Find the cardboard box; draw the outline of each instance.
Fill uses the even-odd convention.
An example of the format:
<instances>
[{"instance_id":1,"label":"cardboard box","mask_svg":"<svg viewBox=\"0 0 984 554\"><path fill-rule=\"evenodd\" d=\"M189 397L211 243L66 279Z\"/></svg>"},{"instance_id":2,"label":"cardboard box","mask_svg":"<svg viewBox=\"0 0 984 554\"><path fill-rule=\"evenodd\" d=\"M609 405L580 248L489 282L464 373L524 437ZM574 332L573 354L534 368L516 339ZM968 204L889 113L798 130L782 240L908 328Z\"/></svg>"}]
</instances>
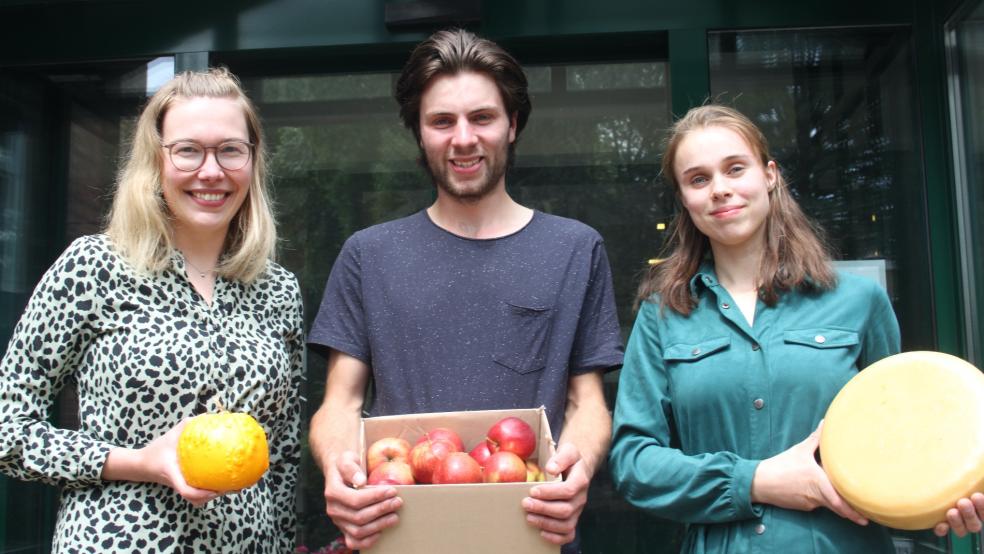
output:
<instances>
[{"instance_id":1,"label":"cardboard box","mask_svg":"<svg viewBox=\"0 0 984 554\"><path fill-rule=\"evenodd\" d=\"M527 523L521 501L537 483L484 483L443 485L424 484L396 486L404 503L399 512L400 520L396 526L385 530L377 543L367 551L373 554L444 553L493 554L557 554L561 548L542 539L537 528ZM382 437L403 437L413 444L427 431L437 427L447 427L459 433L468 451L484 439L489 428L503 417L515 416L529 423L538 437L537 451L530 457L542 466L556 450L545 412L543 407L535 409L499 410L414 414L368 418L362 420L360 439L364 468L366 447Z\"/></svg>"}]
</instances>

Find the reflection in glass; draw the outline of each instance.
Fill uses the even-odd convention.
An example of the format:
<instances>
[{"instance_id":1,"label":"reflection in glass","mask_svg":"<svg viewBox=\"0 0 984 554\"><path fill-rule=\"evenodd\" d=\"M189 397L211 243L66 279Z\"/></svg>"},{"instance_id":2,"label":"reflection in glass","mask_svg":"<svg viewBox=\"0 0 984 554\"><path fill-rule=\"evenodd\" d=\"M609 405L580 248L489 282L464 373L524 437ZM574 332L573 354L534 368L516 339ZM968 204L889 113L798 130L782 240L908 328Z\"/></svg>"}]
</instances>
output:
<instances>
[{"instance_id":1,"label":"reflection in glass","mask_svg":"<svg viewBox=\"0 0 984 554\"><path fill-rule=\"evenodd\" d=\"M147 63L146 78L146 94L148 97L152 95L169 80L174 77L175 62L173 57L168 56L154 59Z\"/></svg>"},{"instance_id":2,"label":"reflection in glass","mask_svg":"<svg viewBox=\"0 0 984 554\"><path fill-rule=\"evenodd\" d=\"M265 78L260 82L252 97L254 101L267 103L306 102L374 98L391 98L390 81L391 75L384 73L366 73L322 76L298 76Z\"/></svg>"},{"instance_id":3,"label":"reflection in glass","mask_svg":"<svg viewBox=\"0 0 984 554\"><path fill-rule=\"evenodd\" d=\"M889 290L902 327L903 349L932 348L935 344L932 317L928 317L932 301L929 277L928 235L915 94L910 84L914 75L909 29L879 28L874 29L798 30L709 33L711 97L731 104L752 118L763 130L797 200L826 232L840 260L885 259Z\"/></svg>"},{"instance_id":4,"label":"reflection in glass","mask_svg":"<svg viewBox=\"0 0 984 554\"><path fill-rule=\"evenodd\" d=\"M984 361L984 250L979 239L984 235L984 3L978 2L974 10L957 16L947 27L946 37L950 82L950 102L957 198L956 207L959 221L963 287L968 359L981 368Z\"/></svg>"},{"instance_id":5,"label":"reflection in glass","mask_svg":"<svg viewBox=\"0 0 984 554\"><path fill-rule=\"evenodd\" d=\"M762 129L796 199L824 229L840 260L884 260L888 287L902 330L903 350L932 349L935 345L933 324L923 170L916 113L913 61L909 28L787 30L709 33L710 78L712 99L731 104L753 119ZM945 552L945 542L928 533L896 533L898 552Z\"/></svg>"},{"instance_id":6,"label":"reflection in glass","mask_svg":"<svg viewBox=\"0 0 984 554\"><path fill-rule=\"evenodd\" d=\"M659 142L670 120L665 62L654 61L611 64L543 65L527 67L535 110L518 144L516 163L506 182L512 195L523 204L555 214L573 217L594 226L604 236L615 279L621 320L627 331L633 320L631 305L639 271L658 249L664 233L655 226L671 217L672 199L661 186L654 186L658 178ZM414 213L433 202L434 188L418 164L419 152L410 132L402 127L392 95L393 73L367 73L348 75L311 75L243 78L262 115L271 150L271 163L284 247L280 261L300 277L309 321L315 314L331 265L345 239L360 228ZM649 552L651 544L673 544L679 527L642 515L620 500L603 470L593 485L588 506L582 519L584 551L593 553L617 541L620 552ZM299 543L313 549L324 545L337 535L324 513L322 477L308 455L304 457L299 495ZM308 411L312 412L320 404L325 374L324 359L309 356ZM605 380L610 403L614 402L615 374Z\"/></svg>"}]
</instances>

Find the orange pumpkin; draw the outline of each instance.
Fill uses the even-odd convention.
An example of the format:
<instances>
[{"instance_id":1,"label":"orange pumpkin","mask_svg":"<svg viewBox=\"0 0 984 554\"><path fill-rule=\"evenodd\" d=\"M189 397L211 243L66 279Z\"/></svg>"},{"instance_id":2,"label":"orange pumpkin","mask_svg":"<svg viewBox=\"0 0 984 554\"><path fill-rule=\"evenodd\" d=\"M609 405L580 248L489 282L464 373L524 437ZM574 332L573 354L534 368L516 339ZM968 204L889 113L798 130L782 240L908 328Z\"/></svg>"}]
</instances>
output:
<instances>
[{"instance_id":1,"label":"orange pumpkin","mask_svg":"<svg viewBox=\"0 0 984 554\"><path fill-rule=\"evenodd\" d=\"M254 418L245 413L219 412L199 415L188 421L179 438L177 450L180 468L187 483L193 487L220 492L236 491L254 485L269 468L268 444L264 430Z\"/></svg>"}]
</instances>

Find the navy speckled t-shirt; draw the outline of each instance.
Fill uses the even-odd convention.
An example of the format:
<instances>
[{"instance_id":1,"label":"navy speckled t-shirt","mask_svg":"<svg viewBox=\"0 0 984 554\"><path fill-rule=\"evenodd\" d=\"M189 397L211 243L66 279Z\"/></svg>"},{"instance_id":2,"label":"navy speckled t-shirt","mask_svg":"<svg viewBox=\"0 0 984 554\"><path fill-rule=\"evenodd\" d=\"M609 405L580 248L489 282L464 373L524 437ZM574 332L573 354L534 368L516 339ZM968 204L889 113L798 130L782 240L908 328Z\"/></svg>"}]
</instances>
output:
<instances>
[{"instance_id":1,"label":"navy speckled t-shirt","mask_svg":"<svg viewBox=\"0 0 984 554\"><path fill-rule=\"evenodd\" d=\"M408 217L361 230L348 239L334 265L307 344L324 355L335 348L372 366L375 391L369 413L374 416L424 412L545 407L554 437L559 437L562 426L568 379L572 374L621 366L623 352L608 260L600 234L580 222L536 211L531 221L516 233L495 239L479 240L460 237L436 226L423 210Z\"/></svg>"}]
</instances>

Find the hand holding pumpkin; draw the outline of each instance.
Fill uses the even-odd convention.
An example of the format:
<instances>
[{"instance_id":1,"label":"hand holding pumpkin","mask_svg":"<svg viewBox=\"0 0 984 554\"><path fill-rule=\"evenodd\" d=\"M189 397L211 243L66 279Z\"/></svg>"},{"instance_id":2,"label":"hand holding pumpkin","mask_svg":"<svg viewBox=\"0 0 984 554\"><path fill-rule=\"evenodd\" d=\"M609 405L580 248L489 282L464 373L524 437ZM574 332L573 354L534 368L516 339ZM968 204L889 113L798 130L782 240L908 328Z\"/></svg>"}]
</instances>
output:
<instances>
[{"instance_id":1,"label":"hand holding pumpkin","mask_svg":"<svg viewBox=\"0 0 984 554\"><path fill-rule=\"evenodd\" d=\"M186 421L177 443L177 455L182 475L190 486L222 493L241 490L256 483L269 468L269 454L265 431L254 418L246 413L223 412L202 414Z\"/></svg>"},{"instance_id":2,"label":"hand holding pumpkin","mask_svg":"<svg viewBox=\"0 0 984 554\"><path fill-rule=\"evenodd\" d=\"M178 463L177 448L180 434L189 420L186 419L143 447L138 449L120 447L110 451L103 466L101 477L108 481L126 481L154 483L169 487L190 503L199 507L217 496L216 492L193 487L186 482Z\"/></svg>"}]
</instances>

